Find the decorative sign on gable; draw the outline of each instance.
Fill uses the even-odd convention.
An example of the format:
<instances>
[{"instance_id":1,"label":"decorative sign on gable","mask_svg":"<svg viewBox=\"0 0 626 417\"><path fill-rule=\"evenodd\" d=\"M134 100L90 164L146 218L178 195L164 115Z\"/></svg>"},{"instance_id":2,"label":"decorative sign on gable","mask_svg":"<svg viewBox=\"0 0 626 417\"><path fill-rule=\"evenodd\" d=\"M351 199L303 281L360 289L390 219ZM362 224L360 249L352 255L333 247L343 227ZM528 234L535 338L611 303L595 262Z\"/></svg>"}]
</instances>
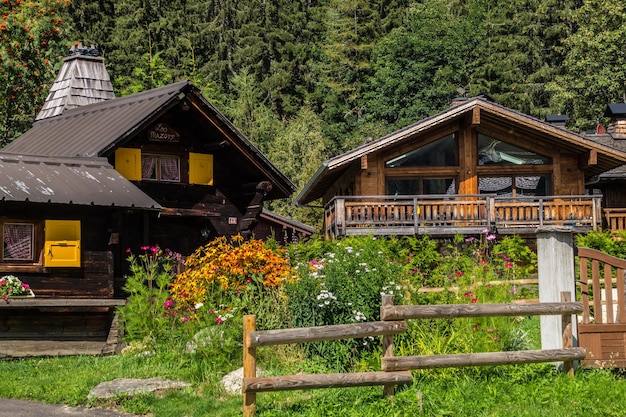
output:
<instances>
[{"instance_id":1,"label":"decorative sign on gable","mask_svg":"<svg viewBox=\"0 0 626 417\"><path fill-rule=\"evenodd\" d=\"M147 134L148 140L158 142L167 142L174 143L180 141L180 134L165 123L157 123L148 130Z\"/></svg>"}]
</instances>

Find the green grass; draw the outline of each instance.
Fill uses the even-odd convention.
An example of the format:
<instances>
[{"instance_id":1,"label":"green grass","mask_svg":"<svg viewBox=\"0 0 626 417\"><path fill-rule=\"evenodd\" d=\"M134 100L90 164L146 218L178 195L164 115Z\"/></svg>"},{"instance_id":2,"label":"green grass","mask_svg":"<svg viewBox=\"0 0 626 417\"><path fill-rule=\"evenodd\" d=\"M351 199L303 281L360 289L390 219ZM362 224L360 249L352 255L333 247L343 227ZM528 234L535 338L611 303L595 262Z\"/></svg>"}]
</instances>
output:
<instances>
[{"instance_id":1,"label":"green grass","mask_svg":"<svg viewBox=\"0 0 626 417\"><path fill-rule=\"evenodd\" d=\"M604 370L589 370L579 369L574 377L567 377L548 364L478 368L450 369L415 371L413 385L398 388L394 398L383 398L381 387L371 387L266 393L257 393L257 415L262 417L277 416L457 416L463 415L476 416L626 416L626 381L619 374ZM242 396L226 394L219 383L224 370L211 369L210 363L184 364L183 360L172 361L174 355L165 353L152 356L75 357L15 360L0 362L0 397L26 399L73 405L88 404L115 408L131 413L152 415L157 417L241 416ZM87 394L97 383L122 377L136 378L161 377L192 382L192 387L183 390L103 401L87 402ZM282 374L307 365L302 363L296 366L296 361L284 367L273 351L268 370L271 374Z\"/></svg>"}]
</instances>

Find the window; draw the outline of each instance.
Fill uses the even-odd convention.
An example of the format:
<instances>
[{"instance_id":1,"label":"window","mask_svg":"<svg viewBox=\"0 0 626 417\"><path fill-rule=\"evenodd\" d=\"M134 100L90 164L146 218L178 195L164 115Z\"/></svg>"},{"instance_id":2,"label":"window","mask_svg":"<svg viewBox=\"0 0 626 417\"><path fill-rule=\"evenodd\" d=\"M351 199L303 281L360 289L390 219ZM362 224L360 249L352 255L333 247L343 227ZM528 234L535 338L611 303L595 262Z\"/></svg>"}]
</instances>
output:
<instances>
[{"instance_id":1,"label":"window","mask_svg":"<svg viewBox=\"0 0 626 417\"><path fill-rule=\"evenodd\" d=\"M550 184L548 175L512 175L508 176L479 176L479 192L482 194L496 194L502 196L545 196L550 194Z\"/></svg>"},{"instance_id":2,"label":"window","mask_svg":"<svg viewBox=\"0 0 626 417\"><path fill-rule=\"evenodd\" d=\"M163 182L180 182L180 159L178 156L168 155L142 155L142 179Z\"/></svg>"},{"instance_id":3,"label":"window","mask_svg":"<svg viewBox=\"0 0 626 417\"><path fill-rule=\"evenodd\" d=\"M433 166L454 166L458 165L458 155L456 139L456 135L452 134L445 137L393 158L385 162L385 168L408 167Z\"/></svg>"},{"instance_id":4,"label":"window","mask_svg":"<svg viewBox=\"0 0 626 417\"><path fill-rule=\"evenodd\" d=\"M3 261L34 261L35 229L35 223L4 222L2 227L3 239Z\"/></svg>"},{"instance_id":5,"label":"window","mask_svg":"<svg viewBox=\"0 0 626 417\"><path fill-rule=\"evenodd\" d=\"M386 189L387 195L421 195L444 194L456 194L456 182L455 178L438 178L416 177L411 178L387 178L386 183Z\"/></svg>"},{"instance_id":6,"label":"window","mask_svg":"<svg viewBox=\"0 0 626 417\"><path fill-rule=\"evenodd\" d=\"M502 141L491 138L482 134L478 134L478 165L529 165L552 164L551 158L540 155L536 153Z\"/></svg>"}]
</instances>

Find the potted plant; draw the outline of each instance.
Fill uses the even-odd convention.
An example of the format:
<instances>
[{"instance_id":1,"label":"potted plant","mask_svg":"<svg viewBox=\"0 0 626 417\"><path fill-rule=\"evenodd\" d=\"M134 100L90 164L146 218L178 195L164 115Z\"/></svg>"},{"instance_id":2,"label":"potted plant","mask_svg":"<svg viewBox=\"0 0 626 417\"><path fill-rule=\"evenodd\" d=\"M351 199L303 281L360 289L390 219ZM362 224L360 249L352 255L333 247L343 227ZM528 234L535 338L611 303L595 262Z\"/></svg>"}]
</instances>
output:
<instances>
[{"instance_id":1,"label":"potted plant","mask_svg":"<svg viewBox=\"0 0 626 417\"><path fill-rule=\"evenodd\" d=\"M12 275L7 275L0 278L0 295L4 300L8 302L9 298L26 298L35 297L33 292L28 284L24 283L18 278Z\"/></svg>"}]
</instances>

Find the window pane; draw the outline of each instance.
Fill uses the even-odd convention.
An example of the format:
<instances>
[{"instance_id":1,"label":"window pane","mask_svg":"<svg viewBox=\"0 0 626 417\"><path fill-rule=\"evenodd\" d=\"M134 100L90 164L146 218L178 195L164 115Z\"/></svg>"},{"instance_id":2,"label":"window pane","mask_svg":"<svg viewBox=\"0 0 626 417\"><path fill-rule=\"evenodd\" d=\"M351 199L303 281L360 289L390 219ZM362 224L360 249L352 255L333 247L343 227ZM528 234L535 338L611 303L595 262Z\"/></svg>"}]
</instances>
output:
<instances>
[{"instance_id":1,"label":"window pane","mask_svg":"<svg viewBox=\"0 0 626 417\"><path fill-rule=\"evenodd\" d=\"M387 178L386 182L387 192L388 195L405 195L436 194L456 194L456 182L454 178L426 178L414 177L412 178Z\"/></svg>"},{"instance_id":2,"label":"window pane","mask_svg":"<svg viewBox=\"0 0 626 417\"><path fill-rule=\"evenodd\" d=\"M478 157L479 165L527 165L548 164L552 163L551 158L543 156L517 146L491 138L482 134L478 134Z\"/></svg>"},{"instance_id":3,"label":"window pane","mask_svg":"<svg viewBox=\"0 0 626 417\"><path fill-rule=\"evenodd\" d=\"M398 179L387 179L387 195L412 195L421 194L420 185L420 180L416 178Z\"/></svg>"},{"instance_id":4,"label":"window pane","mask_svg":"<svg viewBox=\"0 0 626 417\"><path fill-rule=\"evenodd\" d=\"M12 223L5 223L3 227L4 244L3 253L3 259L8 260L33 260L34 224Z\"/></svg>"},{"instance_id":5,"label":"window pane","mask_svg":"<svg viewBox=\"0 0 626 417\"><path fill-rule=\"evenodd\" d=\"M389 160L385 164L386 167L407 167L430 166L454 166L458 165L457 150L455 135L450 135L441 139Z\"/></svg>"},{"instance_id":6,"label":"window pane","mask_svg":"<svg viewBox=\"0 0 626 417\"><path fill-rule=\"evenodd\" d=\"M455 180L447 178L439 178L435 179L423 179L423 194L456 194L455 185Z\"/></svg>"},{"instance_id":7,"label":"window pane","mask_svg":"<svg viewBox=\"0 0 626 417\"><path fill-rule=\"evenodd\" d=\"M157 158L154 156L142 156L142 179L149 179L156 180L156 164Z\"/></svg>"},{"instance_id":8,"label":"window pane","mask_svg":"<svg viewBox=\"0 0 626 417\"><path fill-rule=\"evenodd\" d=\"M490 177L479 177L479 189L480 193L496 194L502 196L544 196L549 195L550 191L548 176L494 176Z\"/></svg>"},{"instance_id":9,"label":"window pane","mask_svg":"<svg viewBox=\"0 0 626 417\"><path fill-rule=\"evenodd\" d=\"M160 156L160 179L163 181L171 181L176 182L180 181L179 158L175 156Z\"/></svg>"}]
</instances>

